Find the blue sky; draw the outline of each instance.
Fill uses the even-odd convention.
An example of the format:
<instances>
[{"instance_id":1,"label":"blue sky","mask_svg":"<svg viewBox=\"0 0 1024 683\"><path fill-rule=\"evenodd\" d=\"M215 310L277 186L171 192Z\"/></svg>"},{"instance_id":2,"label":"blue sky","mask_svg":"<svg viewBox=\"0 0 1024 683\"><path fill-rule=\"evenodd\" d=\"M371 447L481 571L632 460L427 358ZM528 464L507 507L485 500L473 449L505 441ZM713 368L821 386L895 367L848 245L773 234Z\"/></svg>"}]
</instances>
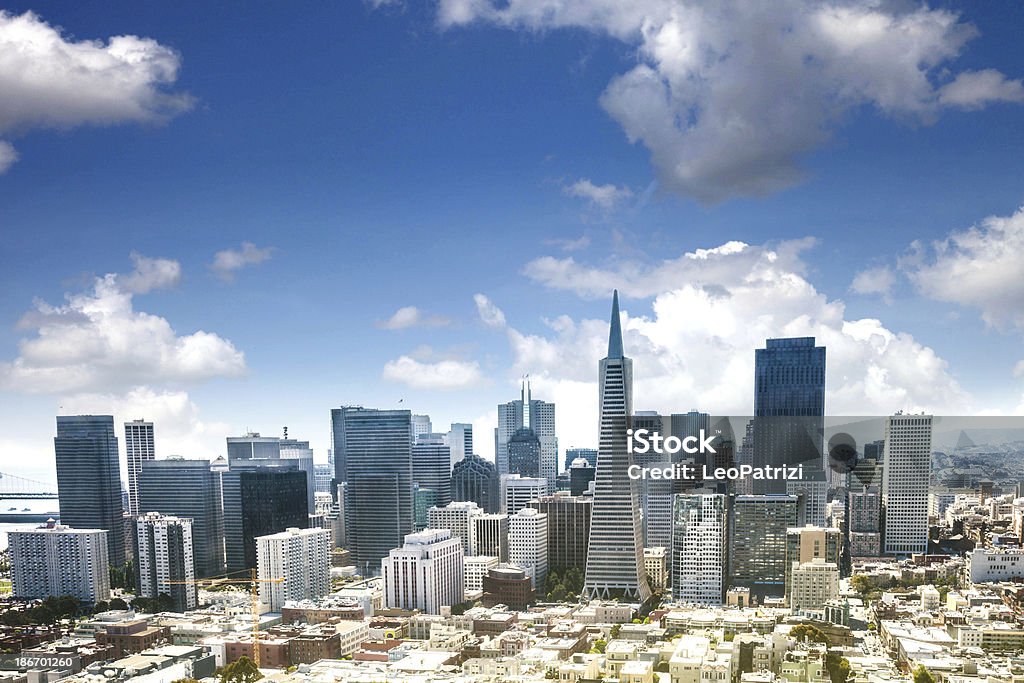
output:
<instances>
[{"instance_id":1,"label":"blue sky","mask_svg":"<svg viewBox=\"0 0 1024 683\"><path fill-rule=\"evenodd\" d=\"M515 397L517 377L530 372L537 395L558 401L561 446L593 445L595 372L612 286L623 290L627 340L637 361L637 409L749 411L751 350L763 336L808 333L830 340L830 409L849 414L917 408L942 412L1018 411L1023 403L1019 363L1024 301L1014 250L1024 238L1024 125L1024 53L1017 49L1024 13L1019 3L945 4L886 11L853 1L840 6L866 22L836 36L817 3L784 3L797 27L793 45L758 44L758 20L738 4L722 17L668 0L639 1L631 12L532 14L543 0L501 7L448 0L438 3L256 4L243 14L207 4L78 3L65 5L8 4L0 33L0 91L25 106L0 108L0 139L17 152L0 177L0 393L4 401L2 471L47 477L52 465L53 416L59 409L118 413L118 419L155 416L160 454L216 456L225 436L249 429L276 434L284 424L326 456L328 408L346 402L430 413L439 428L452 421L474 421L479 450L489 455L494 404ZM130 293L130 322L143 313L165 319L174 332L167 346L202 329L217 341L155 373L139 369L132 347L159 349L145 334L118 348L103 321L82 325L74 304L49 328L22 319L38 299L59 307L67 293L96 296L92 278L115 272L127 292L133 253L177 268ZM155 65L133 89L61 75L71 47L124 35L149 38L142 50ZM25 84L12 56L24 35L10 26L28 10L32 29L51 32L62 44L31 62L54 66L51 80ZM53 341L37 364L65 377L77 362L101 369L75 384L17 372L21 342ZM672 40L692 29L710 54L723 43L750 47L724 63L686 72L686 43ZM864 55L903 55L907 31L924 30L927 67ZM669 114L694 125L690 138L662 130L654 82L666 88ZM262 259L226 274L210 267L219 251L241 252L246 242ZM734 112L766 112L741 139L720 122ZM752 149L767 150L762 157L715 174L693 160L743 158ZM387 330L382 322L411 305L426 324ZM786 69L790 48L819 63L812 73ZM749 245L687 260L682 255L732 242ZM871 48L839 61L820 46L844 49ZM944 17L951 23L944 33L927 28ZM642 21L663 31L656 36L637 29ZM877 18L892 25L868 36ZM859 272L875 273L850 289Z\"/></svg>"}]
</instances>

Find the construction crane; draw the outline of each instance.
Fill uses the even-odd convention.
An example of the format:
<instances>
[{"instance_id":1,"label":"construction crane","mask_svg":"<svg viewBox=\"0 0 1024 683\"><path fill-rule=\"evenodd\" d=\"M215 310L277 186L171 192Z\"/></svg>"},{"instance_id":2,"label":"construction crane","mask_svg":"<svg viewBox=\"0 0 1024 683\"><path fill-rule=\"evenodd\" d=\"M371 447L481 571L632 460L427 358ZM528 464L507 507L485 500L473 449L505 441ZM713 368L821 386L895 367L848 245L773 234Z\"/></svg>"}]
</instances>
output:
<instances>
[{"instance_id":1,"label":"construction crane","mask_svg":"<svg viewBox=\"0 0 1024 683\"><path fill-rule=\"evenodd\" d=\"M224 577L198 580L171 581L167 583L179 585L185 584L200 587L213 587L225 585L232 585L247 584L251 590L251 607L253 650L253 662L258 670L260 666L259 630L260 613L259 608L260 604L259 585L264 583L271 584L281 583L285 581L284 577L262 579L258 577L257 569L253 568L250 572L250 577L231 579L225 577L239 572L232 572Z\"/></svg>"}]
</instances>

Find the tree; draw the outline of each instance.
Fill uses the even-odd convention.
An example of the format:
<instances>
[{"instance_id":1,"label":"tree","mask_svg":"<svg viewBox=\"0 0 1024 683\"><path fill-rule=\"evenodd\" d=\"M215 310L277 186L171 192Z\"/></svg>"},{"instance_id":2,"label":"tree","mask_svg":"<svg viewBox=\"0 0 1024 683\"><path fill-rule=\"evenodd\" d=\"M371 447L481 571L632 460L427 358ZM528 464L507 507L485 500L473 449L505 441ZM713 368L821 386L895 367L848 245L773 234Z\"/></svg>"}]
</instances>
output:
<instances>
[{"instance_id":1,"label":"tree","mask_svg":"<svg viewBox=\"0 0 1024 683\"><path fill-rule=\"evenodd\" d=\"M670 673L670 667L669 662L662 661L654 666L654 671L660 673Z\"/></svg>"},{"instance_id":2,"label":"tree","mask_svg":"<svg viewBox=\"0 0 1024 683\"><path fill-rule=\"evenodd\" d=\"M99 601L94 604L93 609L93 614L98 614L110 610L110 606L109 602L105 601Z\"/></svg>"},{"instance_id":3,"label":"tree","mask_svg":"<svg viewBox=\"0 0 1024 683\"><path fill-rule=\"evenodd\" d=\"M117 597L119 598L114 598L109 601L109 610L126 610L130 607L127 602L121 598Z\"/></svg>"},{"instance_id":4,"label":"tree","mask_svg":"<svg viewBox=\"0 0 1024 683\"><path fill-rule=\"evenodd\" d=\"M831 683L845 683L849 677L850 671L850 665L849 660L837 653L829 652L826 656L826 668L830 677Z\"/></svg>"},{"instance_id":5,"label":"tree","mask_svg":"<svg viewBox=\"0 0 1024 683\"><path fill-rule=\"evenodd\" d=\"M614 624L609 631L609 636L612 640L618 638L621 630L621 624Z\"/></svg>"},{"instance_id":6,"label":"tree","mask_svg":"<svg viewBox=\"0 0 1024 683\"><path fill-rule=\"evenodd\" d=\"M263 677L252 661L247 656L243 656L234 662L223 667L220 673L220 683L253 683Z\"/></svg>"},{"instance_id":7,"label":"tree","mask_svg":"<svg viewBox=\"0 0 1024 683\"><path fill-rule=\"evenodd\" d=\"M935 683L935 678L927 668L919 664L912 672L913 683Z\"/></svg>"},{"instance_id":8,"label":"tree","mask_svg":"<svg viewBox=\"0 0 1024 683\"><path fill-rule=\"evenodd\" d=\"M593 654L603 654L607 645L607 641L603 639L599 639L594 642L593 646L589 652Z\"/></svg>"},{"instance_id":9,"label":"tree","mask_svg":"<svg viewBox=\"0 0 1024 683\"><path fill-rule=\"evenodd\" d=\"M850 580L850 586L852 588L863 596L871 590L871 583L868 577L864 575L859 574L854 576Z\"/></svg>"},{"instance_id":10,"label":"tree","mask_svg":"<svg viewBox=\"0 0 1024 683\"><path fill-rule=\"evenodd\" d=\"M790 635L799 640L807 640L811 642L821 643L830 646L831 642L828 636L820 629L812 625L806 624L799 624L791 629Z\"/></svg>"}]
</instances>

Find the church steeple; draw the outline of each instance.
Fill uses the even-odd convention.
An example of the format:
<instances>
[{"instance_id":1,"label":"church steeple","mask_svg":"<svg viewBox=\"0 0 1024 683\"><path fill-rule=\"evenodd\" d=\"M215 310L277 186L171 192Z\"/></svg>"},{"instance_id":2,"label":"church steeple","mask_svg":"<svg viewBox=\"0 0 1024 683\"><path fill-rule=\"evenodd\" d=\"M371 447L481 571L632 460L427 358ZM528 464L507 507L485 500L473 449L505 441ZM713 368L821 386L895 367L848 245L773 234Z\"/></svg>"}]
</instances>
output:
<instances>
[{"instance_id":1,"label":"church steeple","mask_svg":"<svg viewBox=\"0 0 1024 683\"><path fill-rule=\"evenodd\" d=\"M613 359L620 358L624 356L617 290L614 289L610 326L609 340L607 358Z\"/></svg>"}]
</instances>

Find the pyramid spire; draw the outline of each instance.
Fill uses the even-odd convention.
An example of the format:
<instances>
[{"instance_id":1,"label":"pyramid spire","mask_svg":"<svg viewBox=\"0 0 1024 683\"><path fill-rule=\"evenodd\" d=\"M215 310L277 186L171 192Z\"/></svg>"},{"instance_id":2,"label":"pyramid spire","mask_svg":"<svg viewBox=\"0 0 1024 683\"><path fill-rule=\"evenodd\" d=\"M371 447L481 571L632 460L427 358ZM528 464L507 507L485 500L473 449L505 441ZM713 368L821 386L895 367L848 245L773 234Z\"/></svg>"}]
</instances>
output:
<instances>
[{"instance_id":1,"label":"pyramid spire","mask_svg":"<svg viewBox=\"0 0 1024 683\"><path fill-rule=\"evenodd\" d=\"M621 326L617 290L613 290L613 299L610 326L609 340L607 358L620 358L624 357Z\"/></svg>"}]
</instances>

